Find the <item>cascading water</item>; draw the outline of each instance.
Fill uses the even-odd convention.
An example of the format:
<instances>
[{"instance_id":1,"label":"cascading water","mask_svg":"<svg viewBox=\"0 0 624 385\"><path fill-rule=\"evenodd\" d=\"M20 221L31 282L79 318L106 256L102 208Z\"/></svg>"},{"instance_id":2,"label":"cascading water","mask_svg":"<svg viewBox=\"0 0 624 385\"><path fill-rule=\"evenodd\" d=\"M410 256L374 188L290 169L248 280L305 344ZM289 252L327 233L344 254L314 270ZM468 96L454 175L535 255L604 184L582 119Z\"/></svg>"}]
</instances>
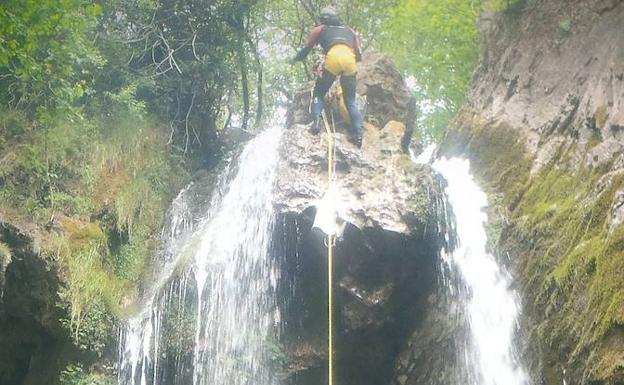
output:
<instances>
[{"instance_id":1,"label":"cascading water","mask_svg":"<svg viewBox=\"0 0 624 385\"><path fill-rule=\"evenodd\" d=\"M170 216L170 222L163 232L162 267L154 286L148 293L141 313L129 321L121 334L119 372L119 385L175 384L214 385L272 385L277 381L271 366L270 348L277 337L280 314L277 307L275 292L279 275L278 268L270 254L274 215L273 206L273 191L277 161L277 150L281 135L279 126L266 130L248 143L238 160L237 175L227 184L224 195L214 194L209 208L201 220L195 220L184 203L186 196L183 192L174 203ZM194 321L191 352L181 353L163 362L163 338L175 347L178 330L186 318ZM173 317L178 317L175 322L167 321Z\"/></svg>"},{"instance_id":2,"label":"cascading water","mask_svg":"<svg viewBox=\"0 0 624 385\"><path fill-rule=\"evenodd\" d=\"M456 346L461 350L458 354L460 372L457 376L457 384L484 385L529 385L530 381L519 360L514 344L514 337L518 328L519 302L517 294L510 289L510 276L486 249L487 238L485 227L487 217L483 210L487 205L486 195L476 184L471 174L468 160L456 158L448 159L443 158L433 162L433 168L443 176L448 183L445 192L454 214L456 235L456 247L442 258L443 262L452 266L449 270L458 272L458 280L454 282L451 278L445 283L464 310L468 333L460 338ZM429 161L422 158L417 161L424 162Z\"/></svg>"}]
</instances>

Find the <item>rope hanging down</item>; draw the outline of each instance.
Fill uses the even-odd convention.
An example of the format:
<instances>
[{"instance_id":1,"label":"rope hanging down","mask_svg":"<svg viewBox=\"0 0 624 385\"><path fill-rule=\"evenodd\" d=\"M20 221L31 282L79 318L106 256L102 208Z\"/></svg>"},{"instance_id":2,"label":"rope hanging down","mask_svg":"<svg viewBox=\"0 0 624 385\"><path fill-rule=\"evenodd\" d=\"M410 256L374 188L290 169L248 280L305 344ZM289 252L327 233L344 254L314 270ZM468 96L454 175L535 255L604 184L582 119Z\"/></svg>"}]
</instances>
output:
<instances>
[{"instance_id":1,"label":"rope hanging down","mask_svg":"<svg viewBox=\"0 0 624 385\"><path fill-rule=\"evenodd\" d=\"M335 241L335 235L331 234L328 234L326 240L326 245L328 249L328 373L329 385L333 385L334 374L333 361L333 344L334 340L333 325L333 249ZM332 123L331 127L325 113L323 110L322 116L327 134L328 142L328 184L327 189L329 190L334 180L335 170L335 150L333 122L333 114L332 117Z\"/></svg>"}]
</instances>

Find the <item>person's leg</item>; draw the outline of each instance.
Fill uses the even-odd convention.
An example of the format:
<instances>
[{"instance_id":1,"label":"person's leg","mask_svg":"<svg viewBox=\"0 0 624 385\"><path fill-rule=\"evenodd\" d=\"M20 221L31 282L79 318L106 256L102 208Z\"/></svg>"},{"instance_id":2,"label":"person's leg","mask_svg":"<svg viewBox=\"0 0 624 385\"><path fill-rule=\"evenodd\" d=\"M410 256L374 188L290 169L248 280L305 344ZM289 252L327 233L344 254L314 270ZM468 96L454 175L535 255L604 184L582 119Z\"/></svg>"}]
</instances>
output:
<instances>
[{"instance_id":1,"label":"person's leg","mask_svg":"<svg viewBox=\"0 0 624 385\"><path fill-rule=\"evenodd\" d=\"M358 108L356 100L356 73L351 75L342 75L340 80L343 93L344 101L351 119L351 133L353 141L358 147L361 147L363 126L363 118Z\"/></svg>"},{"instance_id":2,"label":"person's leg","mask_svg":"<svg viewBox=\"0 0 624 385\"><path fill-rule=\"evenodd\" d=\"M324 98L326 94L335 80L336 76L326 69L324 69L323 74L320 78L317 78L314 89L313 94L313 98L311 106L311 114L313 119L313 123L311 128L311 132L315 134L319 132L320 128L321 113L324 107Z\"/></svg>"}]
</instances>

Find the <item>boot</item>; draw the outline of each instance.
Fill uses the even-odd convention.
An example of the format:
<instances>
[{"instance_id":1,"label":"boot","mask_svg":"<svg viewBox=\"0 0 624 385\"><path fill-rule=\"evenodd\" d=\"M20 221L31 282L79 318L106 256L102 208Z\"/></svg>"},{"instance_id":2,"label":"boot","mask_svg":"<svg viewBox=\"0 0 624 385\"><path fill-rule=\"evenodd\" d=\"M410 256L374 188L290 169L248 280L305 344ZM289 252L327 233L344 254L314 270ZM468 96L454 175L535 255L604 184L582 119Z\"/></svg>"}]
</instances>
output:
<instances>
[{"instance_id":1,"label":"boot","mask_svg":"<svg viewBox=\"0 0 624 385\"><path fill-rule=\"evenodd\" d=\"M351 136L351 141L357 148L361 148L362 146L362 135L360 134L355 134Z\"/></svg>"},{"instance_id":2,"label":"boot","mask_svg":"<svg viewBox=\"0 0 624 385\"><path fill-rule=\"evenodd\" d=\"M361 148L362 144L363 132L363 127L359 126L351 126L350 133L350 140L356 147Z\"/></svg>"},{"instance_id":3,"label":"boot","mask_svg":"<svg viewBox=\"0 0 624 385\"><path fill-rule=\"evenodd\" d=\"M318 135L320 131L321 121L321 120L322 119L318 118L314 120L308 130L311 134L316 135Z\"/></svg>"}]
</instances>

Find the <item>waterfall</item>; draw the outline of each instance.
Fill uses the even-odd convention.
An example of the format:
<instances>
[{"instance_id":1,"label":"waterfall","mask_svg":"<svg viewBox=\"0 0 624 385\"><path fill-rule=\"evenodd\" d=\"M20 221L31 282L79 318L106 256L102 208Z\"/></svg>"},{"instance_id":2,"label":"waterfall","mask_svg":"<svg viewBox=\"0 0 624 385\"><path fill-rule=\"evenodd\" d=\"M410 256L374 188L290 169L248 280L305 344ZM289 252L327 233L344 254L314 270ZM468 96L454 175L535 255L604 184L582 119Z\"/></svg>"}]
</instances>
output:
<instances>
[{"instance_id":1,"label":"waterfall","mask_svg":"<svg viewBox=\"0 0 624 385\"><path fill-rule=\"evenodd\" d=\"M279 274L278 267L271 255L271 235L274 223L273 193L281 129L276 126L266 130L248 143L239 157L235 168L226 170L208 206L198 213L190 202L194 196L187 188L175 200L162 236L158 267L152 287L147 290L141 311L125 325L120 336L119 385L160 385L181 384L206 385L271 385L277 382L271 363L271 352L277 339L280 319L275 293Z\"/></svg>"},{"instance_id":2,"label":"waterfall","mask_svg":"<svg viewBox=\"0 0 624 385\"><path fill-rule=\"evenodd\" d=\"M433 162L433 168L445 178L448 184L445 191L454 215L456 238L456 246L441 258L442 262L450 266L447 270L457 271L456 281L447 279L445 284L462 308L467 324L464 328L468 332L457 342L460 373L456 380L458 384L481 385L529 385L530 381L520 362L514 343L514 337L518 328L518 319L520 308L518 295L510 288L511 278L509 274L487 250L486 222L487 217L483 210L487 207L486 195L476 184L471 174L468 160L456 158L448 159L442 158ZM425 155L422 160L429 161Z\"/></svg>"}]
</instances>

